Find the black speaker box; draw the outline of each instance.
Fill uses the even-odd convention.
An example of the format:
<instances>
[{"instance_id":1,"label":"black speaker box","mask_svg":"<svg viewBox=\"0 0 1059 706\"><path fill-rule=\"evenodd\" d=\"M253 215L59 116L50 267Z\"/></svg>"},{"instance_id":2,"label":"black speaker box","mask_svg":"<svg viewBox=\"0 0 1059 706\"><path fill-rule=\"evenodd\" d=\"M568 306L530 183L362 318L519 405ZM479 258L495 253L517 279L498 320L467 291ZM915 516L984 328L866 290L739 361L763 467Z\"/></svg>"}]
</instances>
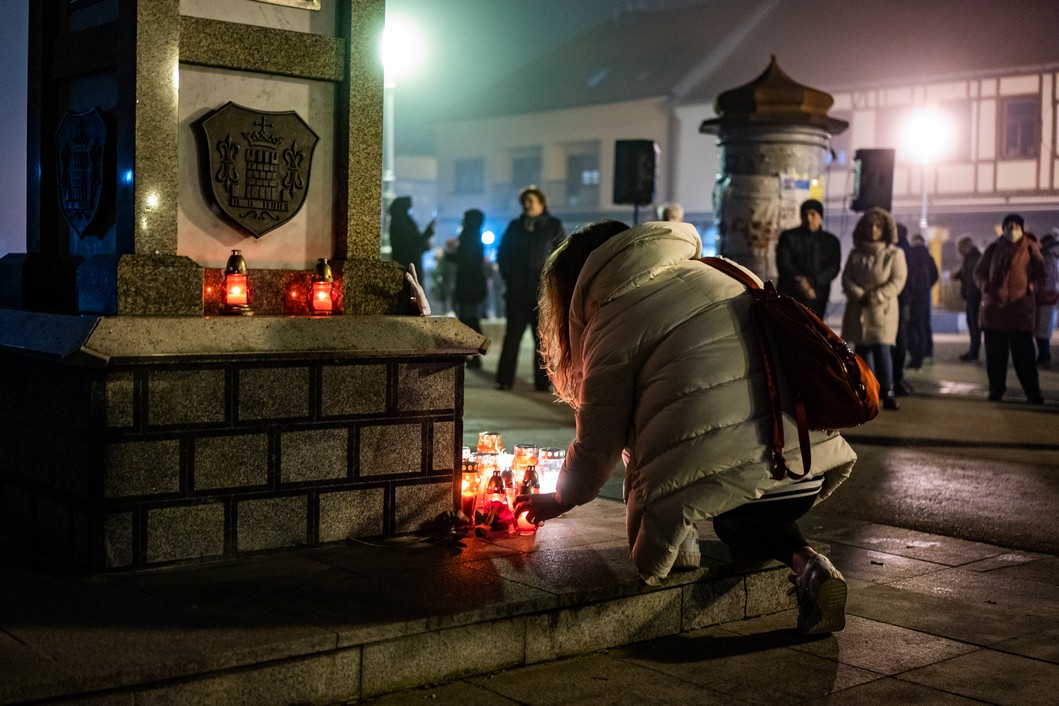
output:
<instances>
[{"instance_id":1,"label":"black speaker box","mask_svg":"<svg viewBox=\"0 0 1059 706\"><path fill-rule=\"evenodd\" d=\"M880 207L888 211L892 210L893 177L895 157L895 149L860 149L855 151L855 178L851 210L861 212L873 207Z\"/></svg>"},{"instance_id":2,"label":"black speaker box","mask_svg":"<svg viewBox=\"0 0 1059 706\"><path fill-rule=\"evenodd\" d=\"M613 200L615 204L647 205L654 200L658 148L656 142L649 140L617 140L615 144L615 158Z\"/></svg>"}]
</instances>

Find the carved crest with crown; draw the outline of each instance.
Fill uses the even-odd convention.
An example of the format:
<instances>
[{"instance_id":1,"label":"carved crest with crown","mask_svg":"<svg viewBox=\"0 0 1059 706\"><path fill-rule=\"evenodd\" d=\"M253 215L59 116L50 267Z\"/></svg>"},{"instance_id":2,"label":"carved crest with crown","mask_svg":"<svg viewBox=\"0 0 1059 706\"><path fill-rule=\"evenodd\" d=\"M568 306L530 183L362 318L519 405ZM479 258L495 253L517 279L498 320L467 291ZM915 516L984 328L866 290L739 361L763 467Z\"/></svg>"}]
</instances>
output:
<instances>
[{"instance_id":1,"label":"carved crest with crown","mask_svg":"<svg viewBox=\"0 0 1059 706\"><path fill-rule=\"evenodd\" d=\"M277 112L257 111L229 102L203 119L200 124L204 137L203 163L209 169L204 175L213 204L231 220L257 238L289 221L303 206L308 189L312 155L319 137L295 111Z\"/></svg>"}]
</instances>

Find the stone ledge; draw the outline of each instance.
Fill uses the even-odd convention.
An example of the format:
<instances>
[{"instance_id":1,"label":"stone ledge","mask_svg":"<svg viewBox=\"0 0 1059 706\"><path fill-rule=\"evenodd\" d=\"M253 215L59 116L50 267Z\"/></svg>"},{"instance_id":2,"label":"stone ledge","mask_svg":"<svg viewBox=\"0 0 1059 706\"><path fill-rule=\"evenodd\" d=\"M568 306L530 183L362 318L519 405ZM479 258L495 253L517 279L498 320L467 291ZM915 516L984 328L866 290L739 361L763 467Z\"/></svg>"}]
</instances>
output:
<instances>
[{"instance_id":1,"label":"stone ledge","mask_svg":"<svg viewBox=\"0 0 1059 706\"><path fill-rule=\"evenodd\" d=\"M0 704L49 697L60 703L81 703L95 696L172 703L218 693L256 694L264 704L279 685L283 701L328 703L360 699L457 678L562 658L792 608L784 592L786 569L775 562L751 567L733 565L719 541L703 540L704 568L675 574L656 589L642 585L628 562L622 504L599 500L552 522L531 538L496 534L468 540L460 555L432 542L353 543L266 556L222 565L185 567L91 580L93 605L71 599L87 590L80 579L43 579L52 586L45 603L16 592L0 615L0 636L6 631L21 642L6 647L37 660L33 670L0 687ZM105 661L84 661L82 653L105 633L115 648ZM4 566L0 566L30 585L25 568ZM63 607L56 616L52 606L81 605L76 617ZM180 635L162 650L156 644L170 634ZM77 665L78 680L70 680L69 665ZM278 678L291 678L294 683L277 685ZM188 612L200 616L188 625Z\"/></svg>"},{"instance_id":2,"label":"stone ledge","mask_svg":"<svg viewBox=\"0 0 1059 706\"><path fill-rule=\"evenodd\" d=\"M287 355L314 357L371 358L485 354L491 341L451 317L389 316L380 315L317 317L255 316L239 317L128 316L106 317L51 314L0 308L0 349L18 354L61 359L71 363L105 365L109 363L185 357L195 359Z\"/></svg>"}]
</instances>

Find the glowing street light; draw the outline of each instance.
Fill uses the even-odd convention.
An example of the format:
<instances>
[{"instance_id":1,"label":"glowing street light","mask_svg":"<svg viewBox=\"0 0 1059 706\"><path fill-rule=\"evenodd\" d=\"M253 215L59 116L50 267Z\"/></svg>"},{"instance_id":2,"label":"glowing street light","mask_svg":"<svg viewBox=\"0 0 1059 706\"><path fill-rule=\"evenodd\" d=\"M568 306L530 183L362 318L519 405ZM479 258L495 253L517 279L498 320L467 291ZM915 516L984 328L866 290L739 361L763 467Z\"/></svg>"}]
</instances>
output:
<instances>
[{"instance_id":1,"label":"glowing street light","mask_svg":"<svg viewBox=\"0 0 1059 706\"><path fill-rule=\"evenodd\" d=\"M381 220L382 226L382 249L384 253L390 251L389 236L386 221L389 207L396 196L394 189L395 175L395 102L394 98L397 81L413 75L423 62L425 55L423 35L415 24L406 18L398 16L387 16L380 43L380 55L384 69L383 198Z\"/></svg>"},{"instance_id":2,"label":"glowing street light","mask_svg":"<svg viewBox=\"0 0 1059 706\"><path fill-rule=\"evenodd\" d=\"M951 127L943 115L933 109L925 108L913 112L905 122L902 137L905 148L912 157L922 162L922 200L920 229L925 238L928 225L927 175L928 164L935 161L949 150L952 133Z\"/></svg>"}]
</instances>

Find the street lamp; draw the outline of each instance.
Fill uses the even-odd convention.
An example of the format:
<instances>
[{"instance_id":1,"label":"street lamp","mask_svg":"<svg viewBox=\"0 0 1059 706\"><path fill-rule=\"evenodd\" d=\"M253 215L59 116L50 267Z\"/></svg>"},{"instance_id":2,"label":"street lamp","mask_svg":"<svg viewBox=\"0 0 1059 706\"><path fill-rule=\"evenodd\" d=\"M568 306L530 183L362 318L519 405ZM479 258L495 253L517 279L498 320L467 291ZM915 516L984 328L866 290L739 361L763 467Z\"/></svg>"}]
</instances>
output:
<instances>
[{"instance_id":1,"label":"street lamp","mask_svg":"<svg viewBox=\"0 0 1059 706\"><path fill-rule=\"evenodd\" d=\"M951 138L951 128L943 115L933 109L926 108L915 111L911 114L904 125L903 142L910 155L922 162L922 193L921 216L919 225L921 234L926 238L928 225L927 170L929 164L947 151Z\"/></svg>"},{"instance_id":2,"label":"street lamp","mask_svg":"<svg viewBox=\"0 0 1059 706\"><path fill-rule=\"evenodd\" d=\"M406 18L398 16L387 16L380 43L380 53L384 71L383 187L383 198L381 218L382 229L381 244L384 254L390 251L389 234L386 226L389 206L396 196L394 189L395 175L395 93L397 81L413 74L421 64L425 53L423 37L417 26Z\"/></svg>"}]
</instances>

